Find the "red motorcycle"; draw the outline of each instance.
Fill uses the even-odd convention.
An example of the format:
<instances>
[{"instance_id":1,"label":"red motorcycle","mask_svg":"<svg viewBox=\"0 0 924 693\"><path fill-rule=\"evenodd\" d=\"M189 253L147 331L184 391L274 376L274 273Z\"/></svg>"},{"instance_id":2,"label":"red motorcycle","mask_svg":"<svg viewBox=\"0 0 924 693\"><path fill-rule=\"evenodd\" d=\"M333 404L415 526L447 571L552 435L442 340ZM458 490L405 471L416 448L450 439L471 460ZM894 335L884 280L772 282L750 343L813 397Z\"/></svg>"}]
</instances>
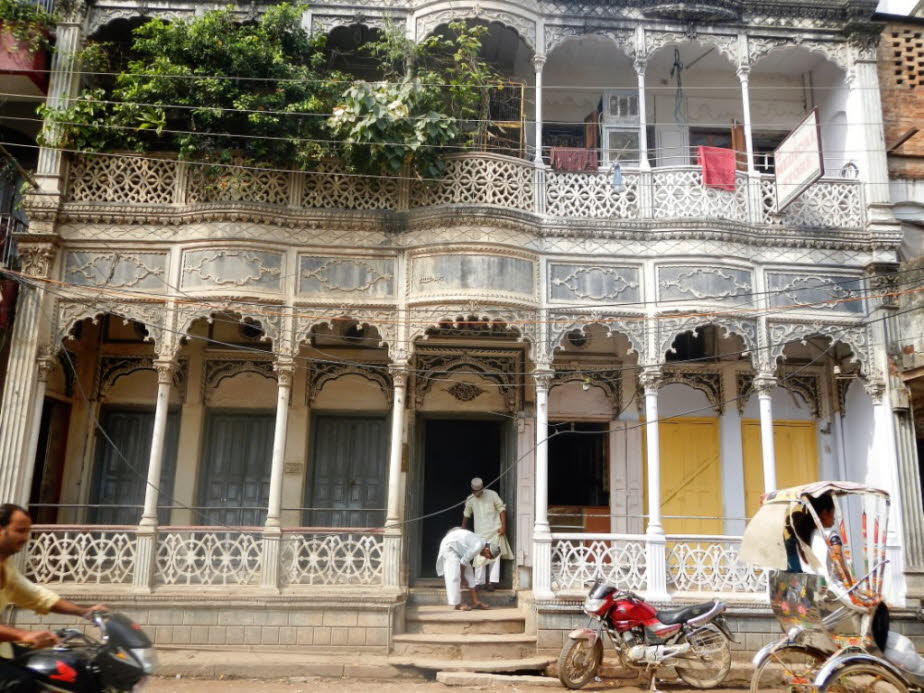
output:
<instances>
[{"instance_id":1,"label":"red motorcycle","mask_svg":"<svg viewBox=\"0 0 924 693\"><path fill-rule=\"evenodd\" d=\"M558 659L559 680L566 688L579 689L595 678L603 657L603 638L604 634L613 645L624 668L650 672L650 684L653 691L657 670L662 667L673 667L682 680L692 687L704 689L714 687L722 683L728 674L731 663L729 641L735 641L724 618L725 603L715 601L669 610L658 611L636 595L604 582L594 582L582 608L591 617L587 627L573 630Z\"/></svg>"}]
</instances>

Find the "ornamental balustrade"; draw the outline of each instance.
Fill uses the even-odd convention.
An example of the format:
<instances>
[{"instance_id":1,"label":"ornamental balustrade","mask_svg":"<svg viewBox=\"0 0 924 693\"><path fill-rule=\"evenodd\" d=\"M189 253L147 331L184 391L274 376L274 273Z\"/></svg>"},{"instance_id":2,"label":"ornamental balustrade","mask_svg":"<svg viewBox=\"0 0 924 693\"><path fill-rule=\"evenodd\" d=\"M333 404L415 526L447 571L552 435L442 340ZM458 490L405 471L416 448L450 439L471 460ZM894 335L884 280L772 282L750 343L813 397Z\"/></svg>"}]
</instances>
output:
<instances>
[{"instance_id":1,"label":"ornamental balustrade","mask_svg":"<svg viewBox=\"0 0 924 693\"><path fill-rule=\"evenodd\" d=\"M713 219L775 227L845 229L861 229L866 223L861 181L846 179L821 179L781 213L776 211L776 188L773 176L753 178L738 172L734 192L705 186L699 166L660 167L647 171L624 171L622 181L614 180L611 172L565 172L542 168L522 159L484 153L447 156L445 176L438 180L415 180L408 176L368 176L345 172L329 162L305 173L280 172L245 166L208 167L162 158L121 155L75 155L70 168L67 202L81 204L176 206L213 206L227 204L253 204L302 210L331 209L366 211L399 211L448 205L489 206L565 219L664 220L673 219Z\"/></svg>"},{"instance_id":2,"label":"ornamental balustrade","mask_svg":"<svg viewBox=\"0 0 924 693\"><path fill-rule=\"evenodd\" d=\"M280 541L278 537L267 539L262 528L227 529L216 527L160 527L153 538L151 566L145 570L140 543L149 539L134 526L108 526L36 525L23 556L24 574L39 584L127 584L155 589L165 586L261 586L266 564L266 541ZM278 570L280 588L292 585L382 585L384 580L383 532L308 528L285 529L282 539Z\"/></svg>"},{"instance_id":3,"label":"ornamental balustrade","mask_svg":"<svg viewBox=\"0 0 924 693\"><path fill-rule=\"evenodd\" d=\"M667 543L650 546L645 535L571 533L552 533L551 538L551 587L555 593L585 591L587 581L604 580L626 590L643 591L649 588L649 576L666 573L669 591L680 598L681 593L731 593L739 595L753 595L761 599L766 593L766 578L762 571L753 569L737 560L741 537L683 535L667 536Z\"/></svg>"}]
</instances>

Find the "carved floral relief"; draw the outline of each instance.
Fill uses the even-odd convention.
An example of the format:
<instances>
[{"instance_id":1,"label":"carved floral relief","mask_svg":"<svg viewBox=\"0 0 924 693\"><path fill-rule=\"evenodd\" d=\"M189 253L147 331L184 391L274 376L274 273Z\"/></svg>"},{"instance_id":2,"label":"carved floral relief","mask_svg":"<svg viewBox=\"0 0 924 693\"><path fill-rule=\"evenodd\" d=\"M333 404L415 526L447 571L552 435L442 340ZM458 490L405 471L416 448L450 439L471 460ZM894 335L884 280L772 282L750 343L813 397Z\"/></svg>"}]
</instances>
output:
<instances>
[{"instance_id":1,"label":"carved floral relief","mask_svg":"<svg viewBox=\"0 0 924 693\"><path fill-rule=\"evenodd\" d=\"M126 250L116 250L107 252L71 251L66 254L65 263L65 281L74 284L88 286L97 286L102 285L119 288L163 290L167 286L165 282L166 254L137 252Z\"/></svg>"},{"instance_id":2,"label":"carved floral relief","mask_svg":"<svg viewBox=\"0 0 924 693\"><path fill-rule=\"evenodd\" d=\"M326 297L335 296L358 295L366 297L393 297L395 289L395 260L391 258L304 256L300 256L299 261L299 280L298 291L300 295Z\"/></svg>"},{"instance_id":3,"label":"carved floral relief","mask_svg":"<svg viewBox=\"0 0 924 693\"><path fill-rule=\"evenodd\" d=\"M254 288L272 291L281 291L282 269L282 254L275 252L243 248L220 248L216 249L192 250L184 251L181 284L182 288L196 289L219 288Z\"/></svg>"},{"instance_id":4,"label":"carved floral relief","mask_svg":"<svg viewBox=\"0 0 924 693\"><path fill-rule=\"evenodd\" d=\"M580 265L552 263L549 267L549 296L552 301L560 300L569 301L579 300L596 301L604 301L614 303L635 303L641 300L640 275L638 268L623 266L599 265Z\"/></svg>"}]
</instances>

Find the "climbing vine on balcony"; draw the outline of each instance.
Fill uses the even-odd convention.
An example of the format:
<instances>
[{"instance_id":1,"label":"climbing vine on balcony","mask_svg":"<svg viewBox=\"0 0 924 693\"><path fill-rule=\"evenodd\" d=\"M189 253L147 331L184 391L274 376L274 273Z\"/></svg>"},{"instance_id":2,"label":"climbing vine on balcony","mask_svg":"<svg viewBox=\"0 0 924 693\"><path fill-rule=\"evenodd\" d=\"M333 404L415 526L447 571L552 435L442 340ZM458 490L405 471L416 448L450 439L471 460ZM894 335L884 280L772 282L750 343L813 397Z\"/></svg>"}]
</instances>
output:
<instances>
[{"instance_id":1,"label":"climbing vine on balcony","mask_svg":"<svg viewBox=\"0 0 924 693\"><path fill-rule=\"evenodd\" d=\"M48 48L50 44L50 34L56 23L58 17L36 2L27 2L23 0L0 0L0 32L8 32L24 47L31 52Z\"/></svg>"},{"instance_id":2,"label":"climbing vine on balcony","mask_svg":"<svg viewBox=\"0 0 924 693\"><path fill-rule=\"evenodd\" d=\"M134 29L130 54L122 59L108 45L90 44L81 55L85 71L116 74L90 84L65 108L41 107L41 114L56 127L45 127L42 144L83 151L175 151L183 159L213 163L242 162L253 165L309 170L325 159L338 158L352 170L385 174L408 170L428 177L440 174L445 147L466 145L480 136L476 122L486 111L485 85L498 81L490 67L478 57L484 27L453 25L447 35L430 38L417 45L392 28L358 49L376 57L381 69L381 81L365 81L348 72L328 69L324 37L309 36L302 26L303 6L282 4L269 7L258 21L241 23L231 10L210 11L194 19L169 23L155 18Z\"/></svg>"}]
</instances>

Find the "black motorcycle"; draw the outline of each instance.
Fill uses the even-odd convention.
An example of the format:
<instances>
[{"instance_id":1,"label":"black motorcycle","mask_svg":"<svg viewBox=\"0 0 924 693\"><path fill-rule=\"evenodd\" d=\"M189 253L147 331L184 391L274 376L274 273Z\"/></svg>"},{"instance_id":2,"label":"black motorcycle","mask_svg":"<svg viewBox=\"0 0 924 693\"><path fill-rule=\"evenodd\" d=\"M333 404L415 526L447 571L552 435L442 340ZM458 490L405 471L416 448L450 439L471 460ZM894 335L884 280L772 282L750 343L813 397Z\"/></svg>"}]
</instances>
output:
<instances>
[{"instance_id":1,"label":"black motorcycle","mask_svg":"<svg viewBox=\"0 0 924 693\"><path fill-rule=\"evenodd\" d=\"M30 672L38 683L40 690L77 693L117 693L139 691L145 679L154 672L157 665L155 650L151 641L138 625L122 614L101 611L93 613L92 620L100 632L100 638L96 639L74 628L66 628L54 632L61 642L51 648L27 650L14 659L14 664Z\"/></svg>"}]
</instances>

